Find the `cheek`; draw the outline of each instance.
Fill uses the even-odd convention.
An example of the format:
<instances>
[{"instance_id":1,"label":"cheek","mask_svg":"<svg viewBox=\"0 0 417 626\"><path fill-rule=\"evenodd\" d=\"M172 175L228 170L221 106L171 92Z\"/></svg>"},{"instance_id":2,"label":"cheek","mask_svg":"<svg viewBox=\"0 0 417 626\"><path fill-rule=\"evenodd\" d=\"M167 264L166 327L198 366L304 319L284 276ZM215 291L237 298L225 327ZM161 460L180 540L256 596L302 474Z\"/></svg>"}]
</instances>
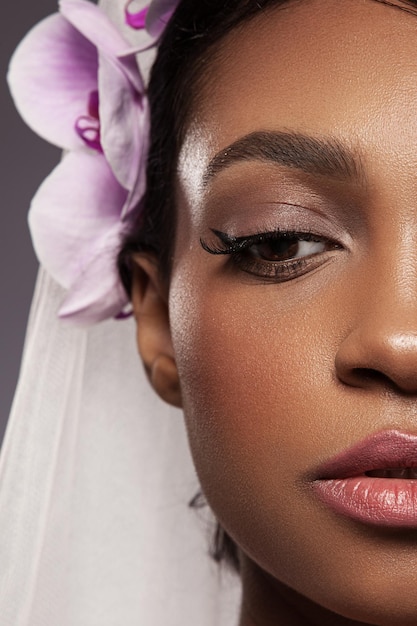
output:
<instances>
[{"instance_id":1,"label":"cheek","mask_svg":"<svg viewBox=\"0 0 417 626\"><path fill-rule=\"evenodd\" d=\"M399 606L413 615L408 624L415 624L415 581L411 574L415 569L415 540L404 537L404 550L400 556L396 539L392 544L372 529L362 529L332 513L315 498L311 482L316 467L352 442L360 440L374 428L375 416L387 410L386 397L342 385L336 376L335 359L341 344L358 322L355 297L356 276L349 264L343 271L337 263L303 279L277 285L263 285L210 269L210 264L200 264L191 253L184 263L179 262L173 273L170 295L170 319L175 353L181 381L185 416L191 450L203 490L216 517L252 563L271 575L278 591L281 583L321 606L362 623L395 623L395 619L386 622L385 613L395 616ZM395 575L387 576L394 563Z\"/></svg>"},{"instance_id":2,"label":"cheek","mask_svg":"<svg viewBox=\"0 0 417 626\"><path fill-rule=\"evenodd\" d=\"M300 577L293 569L294 550L306 551L308 528L317 527L305 512L309 497L301 483L303 474L315 464L326 429L326 405L330 402L325 390L331 386L334 336L323 336L323 315L328 304L324 298L311 299L309 308L289 296L278 298L276 293L292 293L286 287L216 283L199 279L192 269L174 274L171 290L170 315L175 350L182 386L185 416L193 458L205 495L219 520L241 547L265 568L282 580ZM317 567L317 556L310 555L312 568ZM271 562L271 554L279 554L279 562ZM305 569L307 558L304 554L302 562Z\"/></svg>"}]
</instances>

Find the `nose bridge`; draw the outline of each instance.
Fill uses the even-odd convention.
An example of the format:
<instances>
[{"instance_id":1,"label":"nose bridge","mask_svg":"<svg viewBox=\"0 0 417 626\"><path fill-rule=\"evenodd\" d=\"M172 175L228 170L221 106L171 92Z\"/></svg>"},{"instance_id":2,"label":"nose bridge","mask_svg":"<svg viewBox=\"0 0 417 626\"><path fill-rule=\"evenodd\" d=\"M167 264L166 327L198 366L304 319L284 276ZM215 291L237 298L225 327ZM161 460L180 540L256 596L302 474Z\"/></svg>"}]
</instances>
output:
<instances>
[{"instance_id":1,"label":"nose bridge","mask_svg":"<svg viewBox=\"0 0 417 626\"><path fill-rule=\"evenodd\" d=\"M358 327L360 339L374 368L379 368L389 367L389 364L405 365L409 364L417 373L417 262L414 268L403 268L401 261L391 265L384 272L384 263L380 265L379 271L373 273L362 292Z\"/></svg>"},{"instance_id":2,"label":"nose bridge","mask_svg":"<svg viewBox=\"0 0 417 626\"><path fill-rule=\"evenodd\" d=\"M402 326L404 331L413 329L417 321L416 311L417 307L417 219L409 222L402 221L400 217L391 214L390 219L385 222L384 227L376 230L371 254L372 260L369 264L364 285L368 295L366 305L378 321L387 326L391 324L398 329Z\"/></svg>"},{"instance_id":3,"label":"nose bridge","mask_svg":"<svg viewBox=\"0 0 417 626\"><path fill-rule=\"evenodd\" d=\"M360 290L361 303L360 308L365 324L369 324L375 331L397 335L417 332L417 259L415 255L400 255L388 254L383 258L376 258L369 273Z\"/></svg>"}]
</instances>

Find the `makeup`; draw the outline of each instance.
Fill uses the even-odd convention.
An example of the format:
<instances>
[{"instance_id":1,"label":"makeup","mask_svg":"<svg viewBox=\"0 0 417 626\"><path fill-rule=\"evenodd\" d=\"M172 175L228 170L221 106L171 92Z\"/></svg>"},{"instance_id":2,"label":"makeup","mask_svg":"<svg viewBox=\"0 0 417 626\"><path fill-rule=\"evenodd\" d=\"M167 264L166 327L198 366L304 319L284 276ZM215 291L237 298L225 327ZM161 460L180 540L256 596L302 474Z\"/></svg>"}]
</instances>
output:
<instances>
[{"instance_id":1,"label":"makeup","mask_svg":"<svg viewBox=\"0 0 417 626\"><path fill-rule=\"evenodd\" d=\"M393 430L376 433L334 457L318 468L313 485L314 490L319 499L335 513L366 524L385 527L417 528L417 436Z\"/></svg>"},{"instance_id":2,"label":"makeup","mask_svg":"<svg viewBox=\"0 0 417 626\"><path fill-rule=\"evenodd\" d=\"M284 282L296 278L325 264L330 259L324 254L331 250L342 248L337 242L330 241L313 233L302 233L285 231L263 232L249 236L235 237L219 231L212 229L212 233L216 236L218 243L211 246L201 239L200 242L203 249L211 255L229 255L236 269L240 270L255 277L275 283Z\"/></svg>"}]
</instances>

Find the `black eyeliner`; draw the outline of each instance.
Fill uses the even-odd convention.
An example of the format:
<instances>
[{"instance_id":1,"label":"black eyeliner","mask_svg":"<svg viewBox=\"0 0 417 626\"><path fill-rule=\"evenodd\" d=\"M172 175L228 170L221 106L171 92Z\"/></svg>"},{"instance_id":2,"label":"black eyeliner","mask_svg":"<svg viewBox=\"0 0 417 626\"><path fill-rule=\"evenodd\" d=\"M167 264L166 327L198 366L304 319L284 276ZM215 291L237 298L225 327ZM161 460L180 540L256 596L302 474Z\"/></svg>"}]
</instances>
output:
<instances>
[{"instance_id":1,"label":"black eyeliner","mask_svg":"<svg viewBox=\"0 0 417 626\"><path fill-rule=\"evenodd\" d=\"M263 232L246 236L236 237L215 229L211 229L212 232L218 239L223 246L210 246L200 237L200 243L203 249L207 252L214 255L228 255L241 252L251 246L276 239L284 239L301 238L306 241L319 241L318 236L308 232L290 231L286 230L282 231L277 230L268 232Z\"/></svg>"}]
</instances>

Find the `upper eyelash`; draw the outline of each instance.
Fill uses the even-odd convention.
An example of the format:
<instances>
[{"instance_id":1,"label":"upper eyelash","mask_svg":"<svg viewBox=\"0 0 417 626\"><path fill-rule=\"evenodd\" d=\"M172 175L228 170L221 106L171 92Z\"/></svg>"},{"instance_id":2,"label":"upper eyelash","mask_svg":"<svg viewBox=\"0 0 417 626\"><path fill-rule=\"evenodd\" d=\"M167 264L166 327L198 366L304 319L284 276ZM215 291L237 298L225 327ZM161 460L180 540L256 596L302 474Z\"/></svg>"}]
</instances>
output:
<instances>
[{"instance_id":1,"label":"upper eyelash","mask_svg":"<svg viewBox=\"0 0 417 626\"><path fill-rule=\"evenodd\" d=\"M240 252L254 245L267 241L279 238L299 238L308 241L318 241L326 239L310 232L284 231L279 230L267 232L262 232L247 236L238 237L232 236L215 229L210 229L221 242L222 246L210 246L202 239L199 240L204 250L211 254L218 255L227 255Z\"/></svg>"}]
</instances>

